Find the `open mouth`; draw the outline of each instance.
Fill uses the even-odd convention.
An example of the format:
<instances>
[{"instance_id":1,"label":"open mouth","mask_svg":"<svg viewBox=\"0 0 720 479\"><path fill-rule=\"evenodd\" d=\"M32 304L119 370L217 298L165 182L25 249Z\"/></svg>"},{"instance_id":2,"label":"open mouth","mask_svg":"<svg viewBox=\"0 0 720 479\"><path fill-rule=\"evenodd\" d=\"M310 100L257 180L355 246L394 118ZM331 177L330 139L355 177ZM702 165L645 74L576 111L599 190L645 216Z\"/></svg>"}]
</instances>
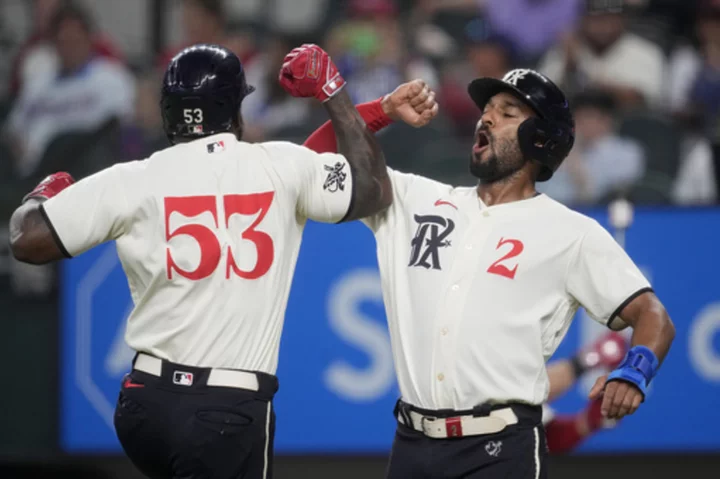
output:
<instances>
[{"instance_id":1,"label":"open mouth","mask_svg":"<svg viewBox=\"0 0 720 479\"><path fill-rule=\"evenodd\" d=\"M488 148L490 144L490 140L486 132L482 131L478 131L477 140L473 148L473 152L476 154L480 154Z\"/></svg>"}]
</instances>

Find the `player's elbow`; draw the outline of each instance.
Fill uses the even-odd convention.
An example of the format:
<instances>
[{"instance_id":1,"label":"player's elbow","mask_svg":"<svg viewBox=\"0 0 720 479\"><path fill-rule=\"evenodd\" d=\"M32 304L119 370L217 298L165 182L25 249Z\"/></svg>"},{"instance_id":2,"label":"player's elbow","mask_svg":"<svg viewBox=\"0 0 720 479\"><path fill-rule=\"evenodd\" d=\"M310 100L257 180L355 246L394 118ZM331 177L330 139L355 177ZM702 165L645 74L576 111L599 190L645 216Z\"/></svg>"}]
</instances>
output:
<instances>
[{"instance_id":1,"label":"player's elbow","mask_svg":"<svg viewBox=\"0 0 720 479\"><path fill-rule=\"evenodd\" d=\"M672 343L674 341L676 334L676 330L674 324L667 313L666 311L663 318L663 333L667 339L668 343Z\"/></svg>"},{"instance_id":2,"label":"player's elbow","mask_svg":"<svg viewBox=\"0 0 720 479\"><path fill-rule=\"evenodd\" d=\"M18 261L25 263L37 265L49 262L49 258L42 254L42 248L38 240L39 236L32 228L28 226L25 220L27 215L30 214L29 207L24 206L15 211L11 219L10 226L10 239L9 244L12 255Z\"/></svg>"},{"instance_id":3,"label":"player's elbow","mask_svg":"<svg viewBox=\"0 0 720 479\"><path fill-rule=\"evenodd\" d=\"M655 327L661 331L661 335L665 338L666 342L669 344L674 340L676 333L675 327L667 311L660 301L653 301L647 311L647 317L652 318Z\"/></svg>"},{"instance_id":4,"label":"player's elbow","mask_svg":"<svg viewBox=\"0 0 720 479\"><path fill-rule=\"evenodd\" d=\"M33 249L27 240L25 240L23 234L15 238L11 238L10 243L10 248L13 256L16 260L24 263L39 264L33 253Z\"/></svg>"}]
</instances>

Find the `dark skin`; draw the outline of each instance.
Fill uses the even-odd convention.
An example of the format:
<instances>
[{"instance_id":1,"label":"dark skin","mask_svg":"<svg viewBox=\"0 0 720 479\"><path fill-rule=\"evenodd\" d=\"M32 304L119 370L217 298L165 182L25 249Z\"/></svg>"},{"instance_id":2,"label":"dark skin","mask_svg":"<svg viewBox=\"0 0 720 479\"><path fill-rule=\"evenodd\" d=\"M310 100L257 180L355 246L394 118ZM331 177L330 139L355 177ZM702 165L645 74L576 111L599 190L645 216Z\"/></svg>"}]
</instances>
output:
<instances>
[{"instance_id":1,"label":"dark skin","mask_svg":"<svg viewBox=\"0 0 720 479\"><path fill-rule=\"evenodd\" d=\"M364 121L352 102L348 90L344 89L323 104L331 119L336 137L338 152L344 156L348 161L353 174L353 197L350 209L344 221L351 221L373 215L389 207L392 202L392 186L388 174L384 155L374 135L367 127Z\"/></svg>"},{"instance_id":2,"label":"dark skin","mask_svg":"<svg viewBox=\"0 0 720 479\"><path fill-rule=\"evenodd\" d=\"M345 156L349 163L353 174L353 186L351 207L343 221L350 221L373 215L387 208L392 203L392 188L383 153L377 141L352 103L348 93L344 89L323 104L333 123L339 153ZM22 205L13 213L10 223L10 242L13 255L17 260L32 264L44 264L65 258L40 210L43 198L32 198ZM242 135L242 119L239 116L234 132L239 139Z\"/></svg>"},{"instance_id":3,"label":"dark skin","mask_svg":"<svg viewBox=\"0 0 720 479\"><path fill-rule=\"evenodd\" d=\"M10 221L10 243L13 254L16 259L23 262L37 265L59 260L65 258L39 208L44 199L40 198L31 198L14 211Z\"/></svg>"},{"instance_id":4,"label":"dark skin","mask_svg":"<svg viewBox=\"0 0 720 479\"><path fill-rule=\"evenodd\" d=\"M476 129L476 140L471 157L471 170L479 179L477 190L479 198L488 206L528 199L536 195L535 182L541 168L537 162L522 157L518 141L518 128L526 119L536 115L531 108L510 93L500 93L489 100ZM662 365L675 335L675 328L663 305L653 292L646 292L636 297L619 312L620 318L633 329L632 346L643 345L652 350ZM594 399L603 395L602 413L610 419L619 419L636 411L643 398L641 391L632 384L621 381L612 381L608 383L606 375L599 378L590 393L590 398Z\"/></svg>"}]
</instances>

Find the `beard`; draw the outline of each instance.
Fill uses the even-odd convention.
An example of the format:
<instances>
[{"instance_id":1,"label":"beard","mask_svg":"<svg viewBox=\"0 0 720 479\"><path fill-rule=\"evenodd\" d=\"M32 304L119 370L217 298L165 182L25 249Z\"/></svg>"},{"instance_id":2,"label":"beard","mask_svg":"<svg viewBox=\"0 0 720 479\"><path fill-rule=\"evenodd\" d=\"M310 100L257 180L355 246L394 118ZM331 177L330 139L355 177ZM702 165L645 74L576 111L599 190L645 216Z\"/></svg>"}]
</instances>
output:
<instances>
[{"instance_id":1,"label":"beard","mask_svg":"<svg viewBox=\"0 0 720 479\"><path fill-rule=\"evenodd\" d=\"M518 141L509 139L497 140L491 138L488 149L489 157L484 160L475 154L471 152L470 165L470 173L481 181L479 183L488 184L499 182L509 178L522 169L526 162L520 149Z\"/></svg>"}]
</instances>

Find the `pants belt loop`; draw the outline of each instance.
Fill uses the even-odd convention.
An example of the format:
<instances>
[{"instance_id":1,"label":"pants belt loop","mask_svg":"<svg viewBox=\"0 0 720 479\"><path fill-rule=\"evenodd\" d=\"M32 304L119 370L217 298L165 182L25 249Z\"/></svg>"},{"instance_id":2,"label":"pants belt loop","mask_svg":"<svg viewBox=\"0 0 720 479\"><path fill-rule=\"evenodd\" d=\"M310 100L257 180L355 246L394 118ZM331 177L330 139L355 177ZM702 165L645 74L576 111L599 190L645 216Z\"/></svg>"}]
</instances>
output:
<instances>
[{"instance_id":1,"label":"pants belt loop","mask_svg":"<svg viewBox=\"0 0 720 479\"><path fill-rule=\"evenodd\" d=\"M409 427L414 427L412 418L407 407L401 409L402 411L403 416L406 423Z\"/></svg>"},{"instance_id":2,"label":"pants belt loop","mask_svg":"<svg viewBox=\"0 0 720 479\"><path fill-rule=\"evenodd\" d=\"M474 417L481 417L490 415L492 408L489 403L483 403L473 407L472 412Z\"/></svg>"},{"instance_id":3,"label":"pants belt loop","mask_svg":"<svg viewBox=\"0 0 720 479\"><path fill-rule=\"evenodd\" d=\"M408 411L408 406L400 399L397 400L394 410L394 414L396 418L399 416L401 417L404 424L409 427L413 428L412 419Z\"/></svg>"}]
</instances>

